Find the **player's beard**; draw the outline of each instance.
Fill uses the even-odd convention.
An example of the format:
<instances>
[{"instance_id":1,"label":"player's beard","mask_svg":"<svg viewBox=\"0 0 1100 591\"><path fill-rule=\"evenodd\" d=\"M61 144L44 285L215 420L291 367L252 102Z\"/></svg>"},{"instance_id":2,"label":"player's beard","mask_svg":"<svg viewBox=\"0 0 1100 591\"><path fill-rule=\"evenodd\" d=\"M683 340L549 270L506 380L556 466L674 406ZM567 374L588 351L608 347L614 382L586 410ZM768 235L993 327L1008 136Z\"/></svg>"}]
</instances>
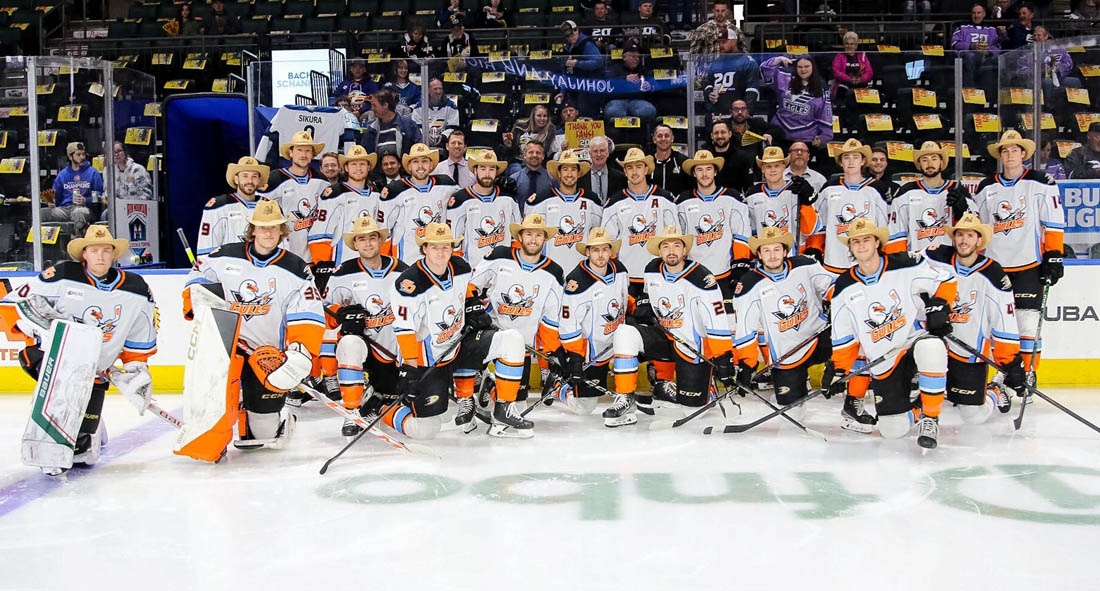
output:
<instances>
[{"instance_id":1,"label":"player's beard","mask_svg":"<svg viewBox=\"0 0 1100 591\"><path fill-rule=\"evenodd\" d=\"M542 252L545 242L537 244L537 247L532 244L528 242L523 242L521 246L525 255L530 257L534 257L539 256Z\"/></svg>"},{"instance_id":2,"label":"player's beard","mask_svg":"<svg viewBox=\"0 0 1100 591\"><path fill-rule=\"evenodd\" d=\"M922 168L922 173L925 179L931 179L939 175L940 171L938 166L930 165Z\"/></svg>"},{"instance_id":3,"label":"player's beard","mask_svg":"<svg viewBox=\"0 0 1100 591\"><path fill-rule=\"evenodd\" d=\"M495 176L491 175L486 175L484 176L478 176L477 181L480 188L487 189L493 189L495 182Z\"/></svg>"}]
</instances>

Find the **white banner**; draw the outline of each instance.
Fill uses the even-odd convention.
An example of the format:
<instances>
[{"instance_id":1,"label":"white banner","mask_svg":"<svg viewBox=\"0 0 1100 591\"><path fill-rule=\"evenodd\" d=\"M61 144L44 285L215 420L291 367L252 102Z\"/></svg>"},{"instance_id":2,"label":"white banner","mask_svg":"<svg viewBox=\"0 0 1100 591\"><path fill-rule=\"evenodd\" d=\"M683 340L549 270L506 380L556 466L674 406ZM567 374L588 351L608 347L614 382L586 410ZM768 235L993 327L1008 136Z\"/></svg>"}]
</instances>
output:
<instances>
[{"instance_id":1,"label":"white banner","mask_svg":"<svg viewBox=\"0 0 1100 591\"><path fill-rule=\"evenodd\" d=\"M159 252L159 240L158 205L157 201L147 200L114 199L116 231L119 238L127 238L130 242L131 260L123 259L124 264L138 264L142 262L160 261Z\"/></svg>"},{"instance_id":2,"label":"white banner","mask_svg":"<svg viewBox=\"0 0 1100 591\"><path fill-rule=\"evenodd\" d=\"M272 50L271 55L271 76L272 106L296 105L295 95L301 95L312 98L310 71L317 71L334 78L342 76L343 72L330 72L329 49L299 49L295 50ZM345 50L341 48L335 50L342 54L346 54ZM337 79L333 81L337 83L342 79Z\"/></svg>"}]
</instances>

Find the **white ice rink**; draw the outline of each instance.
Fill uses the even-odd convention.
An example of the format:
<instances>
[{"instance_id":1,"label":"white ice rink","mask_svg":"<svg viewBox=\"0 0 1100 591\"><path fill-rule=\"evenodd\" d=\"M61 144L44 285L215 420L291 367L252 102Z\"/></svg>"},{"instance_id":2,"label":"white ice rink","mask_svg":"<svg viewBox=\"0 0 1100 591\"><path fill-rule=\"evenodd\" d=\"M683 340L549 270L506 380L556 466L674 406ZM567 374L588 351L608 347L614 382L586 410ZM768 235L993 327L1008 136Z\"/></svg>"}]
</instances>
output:
<instances>
[{"instance_id":1,"label":"white ice rink","mask_svg":"<svg viewBox=\"0 0 1100 591\"><path fill-rule=\"evenodd\" d=\"M1100 588L1100 436L1041 400L1028 409L1022 430L1013 433L1010 415L996 414L988 425L964 427L950 405L945 406L939 449L922 452L910 438L890 442L839 430L839 401L814 400L807 423L828 435L828 443L816 442L778 419L745 434L701 435L702 421L673 431L649 432L646 416L636 426L607 430L598 415L580 418L550 407L535 409L536 435L532 440L502 440L449 430L430 443L441 460L398 452L367 436L321 477L319 466L342 446L339 418L314 401L299 411L299 428L288 450L231 451L227 464L209 465L171 454L175 434L169 424L136 414L119 396L109 396L104 412L111 438L100 465L52 480L19 461L19 441L27 418L28 396L4 396L0 404L0 589L16 589L375 590L723 590L727 589L868 590L1079 590ZM1045 391L1094 422L1100 422L1100 391L1050 388ZM741 401L747 418L765 414L762 403ZM178 409L179 396L159 395L163 407Z\"/></svg>"}]
</instances>

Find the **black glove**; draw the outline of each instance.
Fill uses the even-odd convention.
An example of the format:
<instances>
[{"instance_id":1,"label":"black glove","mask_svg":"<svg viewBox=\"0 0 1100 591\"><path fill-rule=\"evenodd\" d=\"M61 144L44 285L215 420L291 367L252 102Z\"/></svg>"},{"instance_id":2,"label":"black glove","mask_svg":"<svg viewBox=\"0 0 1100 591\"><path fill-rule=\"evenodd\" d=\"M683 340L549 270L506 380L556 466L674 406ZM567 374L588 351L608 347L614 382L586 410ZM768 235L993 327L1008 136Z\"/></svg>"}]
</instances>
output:
<instances>
[{"instance_id":1,"label":"black glove","mask_svg":"<svg viewBox=\"0 0 1100 591\"><path fill-rule=\"evenodd\" d=\"M316 287L323 293L327 287L327 283L337 270L337 265L332 261L319 261L313 265L312 270Z\"/></svg>"},{"instance_id":2,"label":"black glove","mask_svg":"<svg viewBox=\"0 0 1100 591\"><path fill-rule=\"evenodd\" d=\"M657 322L656 316L648 298L636 300L634 312L632 316L636 324L647 325L655 325Z\"/></svg>"},{"instance_id":3,"label":"black glove","mask_svg":"<svg viewBox=\"0 0 1100 591\"><path fill-rule=\"evenodd\" d=\"M1004 366L1004 385L1014 390L1018 390L1022 388L1026 380L1026 376L1021 355L1017 354L1014 359Z\"/></svg>"},{"instance_id":4,"label":"black glove","mask_svg":"<svg viewBox=\"0 0 1100 591\"><path fill-rule=\"evenodd\" d=\"M729 280L735 285L738 280L746 273L752 269L752 264L750 260L746 259L735 259L731 265L731 272Z\"/></svg>"},{"instance_id":5,"label":"black glove","mask_svg":"<svg viewBox=\"0 0 1100 591\"><path fill-rule=\"evenodd\" d=\"M1043 259L1040 265L1040 275L1043 280L1053 286L1064 276L1063 254L1056 251L1046 251L1043 255Z\"/></svg>"},{"instance_id":6,"label":"black glove","mask_svg":"<svg viewBox=\"0 0 1100 591\"><path fill-rule=\"evenodd\" d=\"M495 181L496 186L504 193L510 195L514 195L518 187L516 180L510 176L504 175L499 175Z\"/></svg>"},{"instance_id":7,"label":"black glove","mask_svg":"<svg viewBox=\"0 0 1100 591\"><path fill-rule=\"evenodd\" d=\"M970 194L968 189L960 183L956 182L947 192L946 203L952 210L953 221L956 222L969 210L968 201Z\"/></svg>"},{"instance_id":8,"label":"black glove","mask_svg":"<svg viewBox=\"0 0 1100 591\"><path fill-rule=\"evenodd\" d=\"M951 333L950 312L950 308L944 299L936 297L928 298L925 306L926 328L930 334L942 337Z\"/></svg>"},{"instance_id":9,"label":"black glove","mask_svg":"<svg viewBox=\"0 0 1100 591\"><path fill-rule=\"evenodd\" d=\"M808 256L816 260L819 264L823 264L823 260L824 256L822 251L816 248L811 247L805 249L803 253L804 256Z\"/></svg>"},{"instance_id":10,"label":"black glove","mask_svg":"<svg viewBox=\"0 0 1100 591\"><path fill-rule=\"evenodd\" d=\"M465 303L465 325L472 330L481 330L486 329L492 326L492 321L482 300L475 298L468 298Z\"/></svg>"},{"instance_id":11,"label":"black glove","mask_svg":"<svg viewBox=\"0 0 1100 591\"><path fill-rule=\"evenodd\" d=\"M831 361L826 364L822 377L822 386L824 397L828 399L835 395L845 395L847 391L847 382L843 381L847 374L842 368L835 368Z\"/></svg>"},{"instance_id":12,"label":"black glove","mask_svg":"<svg viewBox=\"0 0 1100 591\"><path fill-rule=\"evenodd\" d=\"M800 176L796 176L791 179L791 184L790 189L797 197L800 206L811 206L817 201L817 194L810 183Z\"/></svg>"},{"instance_id":13,"label":"black glove","mask_svg":"<svg viewBox=\"0 0 1100 591\"><path fill-rule=\"evenodd\" d=\"M340 335L355 335L360 336L364 334L365 328L364 322L365 314L364 308L358 304L352 304L340 308L337 312L337 319L340 326Z\"/></svg>"},{"instance_id":14,"label":"black glove","mask_svg":"<svg viewBox=\"0 0 1100 591\"><path fill-rule=\"evenodd\" d=\"M756 373L756 368L743 361L738 363L736 381L740 385L751 390L752 379Z\"/></svg>"},{"instance_id":15,"label":"black glove","mask_svg":"<svg viewBox=\"0 0 1100 591\"><path fill-rule=\"evenodd\" d=\"M426 368L417 366L401 365L398 372L397 394L404 396L411 396L415 395L417 385L426 371Z\"/></svg>"},{"instance_id":16,"label":"black glove","mask_svg":"<svg viewBox=\"0 0 1100 591\"><path fill-rule=\"evenodd\" d=\"M714 377L725 386L728 388L733 388L736 382L732 353L727 352L722 355L711 360L714 365Z\"/></svg>"},{"instance_id":17,"label":"black glove","mask_svg":"<svg viewBox=\"0 0 1100 591\"><path fill-rule=\"evenodd\" d=\"M564 378L571 382L579 382L584 380L583 371L584 359L582 355L574 352L566 351L561 370Z\"/></svg>"}]
</instances>

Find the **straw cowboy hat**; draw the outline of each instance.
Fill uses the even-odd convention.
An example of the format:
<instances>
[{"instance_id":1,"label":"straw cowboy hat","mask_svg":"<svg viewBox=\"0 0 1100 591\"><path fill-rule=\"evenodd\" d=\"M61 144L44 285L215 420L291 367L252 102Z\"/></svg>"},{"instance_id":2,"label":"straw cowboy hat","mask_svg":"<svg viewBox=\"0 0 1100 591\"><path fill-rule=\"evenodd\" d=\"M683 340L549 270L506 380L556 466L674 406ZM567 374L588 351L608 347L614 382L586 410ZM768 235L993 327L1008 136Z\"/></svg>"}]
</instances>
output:
<instances>
[{"instance_id":1,"label":"straw cowboy hat","mask_svg":"<svg viewBox=\"0 0 1100 591\"><path fill-rule=\"evenodd\" d=\"M836 155L835 159L838 165L842 163L842 158L845 154L852 153L859 153L863 155L865 165L869 163L872 155L872 151L870 146L865 145L857 139L851 138L845 142Z\"/></svg>"},{"instance_id":2,"label":"straw cowboy hat","mask_svg":"<svg viewBox=\"0 0 1100 591\"><path fill-rule=\"evenodd\" d=\"M919 168L921 156L930 155L936 155L940 156L941 160L940 170L942 171L946 166L948 161L948 156L946 151L937 142L931 141L924 141L919 149L913 151L913 161Z\"/></svg>"},{"instance_id":3,"label":"straw cowboy hat","mask_svg":"<svg viewBox=\"0 0 1100 591\"><path fill-rule=\"evenodd\" d=\"M422 143L417 143L412 146L409 152L402 157L402 166L407 170L410 162L415 159L420 158L429 158L431 162L431 166L433 170L438 165L439 159L439 152Z\"/></svg>"},{"instance_id":4,"label":"straw cowboy hat","mask_svg":"<svg viewBox=\"0 0 1100 591\"><path fill-rule=\"evenodd\" d=\"M494 150L482 150L476 152L472 158L468 158L468 167L471 172L474 172L477 165L496 166L498 175L504 172L508 165L506 162L498 160Z\"/></svg>"},{"instance_id":5,"label":"straw cowboy hat","mask_svg":"<svg viewBox=\"0 0 1100 591\"><path fill-rule=\"evenodd\" d=\"M638 162L643 162L646 166L647 175L653 173L655 169L655 162L653 156L645 154L641 148L629 148L623 160L616 160L618 164L624 168L628 164Z\"/></svg>"},{"instance_id":6,"label":"straw cowboy hat","mask_svg":"<svg viewBox=\"0 0 1100 591\"><path fill-rule=\"evenodd\" d=\"M696 151L692 158L687 158L681 166L686 174L693 174L694 166L710 164L714 165L716 172L723 168L725 161L725 157L715 157L711 151L705 149Z\"/></svg>"},{"instance_id":7,"label":"straw cowboy hat","mask_svg":"<svg viewBox=\"0 0 1100 591\"><path fill-rule=\"evenodd\" d=\"M366 161L371 169L376 167L378 156L376 153L369 153L363 146L357 145L352 146L347 155L337 155L339 166L344 167L348 162L357 161Z\"/></svg>"},{"instance_id":8,"label":"straw cowboy hat","mask_svg":"<svg viewBox=\"0 0 1100 591\"><path fill-rule=\"evenodd\" d=\"M416 238L417 245L420 246L430 243L448 243L455 245L461 242L463 236L454 237L450 228L447 224L436 222L430 222L425 228L424 236Z\"/></svg>"},{"instance_id":9,"label":"straw cowboy hat","mask_svg":"<svg viewBox=\"0 0 1100 591\"><path fill-rule=\"evenodd\" d=\"M239 159L237 163L232 163L228 165L226 175L226 181L232 188L237 189L237 184L235 178L237 173L245 171L253 171L258 173L261 179L261 183L266 183L271 170L268 166L260 164L254 157L244 156Z\"/></svg>"},{"instance_id":10,"label":"straw cowboy hat","mask_svg":"<svg viewBox=\"0 0 1100 591\"><path fill-rule=\"evenodd\" d=\"M553 237L559 230L555 227L549 227L545 225L545 217L541 214L534 213L526 215L520 224L514 223L510 224L510 231L514 240L519 241L521 232L528 229L535 230L540 230L546 232L546 239Z\"/></svg>"},{"instance_id":11,"label":"straw cowboy hat","mask_svg":"<svg viewBox=\"0 0 1100 591\"><path fill-rule=\"evenodd\" d=\"M750 237L748 241L750 251L754 253L758 252L759 248L765 245L778 243L786 246L789 252L793 247L793 243L794 239L793 235L784 228L773 226L767 226L762 229L757 236Z\"/></svg>"},{"instance_id":12,"label":"straw cowboy hat","mask_svg":"<svg viewBox=\"0 0 1100 591\"><path fill-rule=\"evenodd\" d=\"M89 225L84 237L71 240L67 246L67 252L73 260L81 261L83 250L88 246L102 244L108 244L114 246L113 258L115 262L128 252L129 240L122 238L114 239L106 225Z\"/></svg>"},{"instance_id":13,"label":"straw cowboy hat","mask_svg":"<svg viewBox=\"0 0 1100 591\"><path fill-rule=\"evenodd\" d=\"M314 157L324 151L325 143L314 143L312 136L309 132L304 130L294 133L289 143L280 144L280 155L289 160L291 159L290 150L295 146L310 146L313 151Z\"/></svg>"},{"instance_id":14,"label":"straw cowboy hat","mask_svg":"<svg viewBox=\"0 0 1100 591\"><path fill-rule=\"evenodd\" d=\"M678 240L684 243L685 248L684 257L689 253L694 243L695 235L687 235L681 234L679 228L674 225L669 225L658 235L649 239L646 243L646 247L649 252L655 256L660 256L659 251L660 244L665 241L674 240Z\"/></svg>"},{"instance_id":15,"label":"straw cowboy hat","mask_svg":"<svg viewBox=\"0 0 1100 591\"><path fill-rule=\"evenodd\" d=\"M617 256L621 246L621 240L611 240L606 229L597 225L590 230L588 242L579 242L575 247L578 252L582 255L587 256L587 250L589 247L607 244L611 247L611 257Z\"/></svg>"},{"instance_id":16,"label":"straw cowboy hat","mask_svg":"<svg viewBox=\"0 0 1100 591\"><path fill-rule=\"evenodd\" d=\"M955 225L948 226L947 231L948 236L953 239L955 233L959 230L970 230L976 232L981 236L976 250L981 250L990 244L993 233L992 226L988 224L983 224L976 214L972 212L966 212Z\"/></svg>"},{"instance_id":17,"label":"straw cowboy hat","mask_svg":"<svg viewBox=\"0 0 1100 591\"><path fill-rule=\"evenodd\" d=\"M561 166L566 165L573 165L578 166L579 170L578 177L590 172L591 166L589 162L581 160L575 150L565 150L560 153L557 159L547 162L546 167L549 175L555 179L559 179L559 171Z\"/></svg>"},{"instance_id":18,"label":"straw cowboy hat","mask_svg":"<svg viewBox=\"0 0 1100 591\"><path fill-rule=\"evenodd\" d=\"M1000 153L1002 148L1008 145L1016 145L1020 147L1024 150L1024 160L1031 158L1035 149L1035 145L1034 141L1024 138L1015 130L1007 130L1001 137L1000 141L989 145L988 150L991 156L1000 161L1001 156Z\"/></svg>"},{"instance_id":19,"label":"straw cowboy hat","mask_svg":"<svg viewBox=\"0 0 1100 591\"><path fill-rule=\"evenodd\" d=\"M841 243L847 246L850 239L856 237L867 235L872 235L879 239L881 246L885 246L889 240L889 233L887 228L878 226L868 218L860 217L851 222L849 226L847 236L842 236L838 235L837 238Z\"/></svg>"},{"instance_id":20,"label":"straw cowboy hat","mask_svg":"<svg viewBox=\"0 0 1100 591\"><path fill-rule=\"evenodd\" d=\"M256 204L249 222L250 225L260 227L277 226L285 224L288 220L283 214L278 203L274 201L262 200Z\"/></svg>"},{"instance_id":21,"label":"straw cowboy hat","mask_svg":"<svg viewBox=\"0 0 1100 591\"><path fill-rule=\"evenodd\" d=\"M761 167L767 163L780 162L785 165L789 164L789 156L786 157L781 147L776 146L772 146L765 148L761 157L756 158L757 167Z\"/></svg>"},{"instance_id":22,"label":"straw cowboy hat","mask_svg":"<svg viewBox=\"0 0 1100 591\"><path fill-rule=\"evenodd\" d=\"M367 235L373 233L379 233L381 241L385 241L389 234L389 230L378 226L377 222L370 216L363 216L355 220L352 231L343 233L343 239L345 244L353 250L357 250L354 243L356 237L362 235Z\"/></svg>"}]
</instances>

